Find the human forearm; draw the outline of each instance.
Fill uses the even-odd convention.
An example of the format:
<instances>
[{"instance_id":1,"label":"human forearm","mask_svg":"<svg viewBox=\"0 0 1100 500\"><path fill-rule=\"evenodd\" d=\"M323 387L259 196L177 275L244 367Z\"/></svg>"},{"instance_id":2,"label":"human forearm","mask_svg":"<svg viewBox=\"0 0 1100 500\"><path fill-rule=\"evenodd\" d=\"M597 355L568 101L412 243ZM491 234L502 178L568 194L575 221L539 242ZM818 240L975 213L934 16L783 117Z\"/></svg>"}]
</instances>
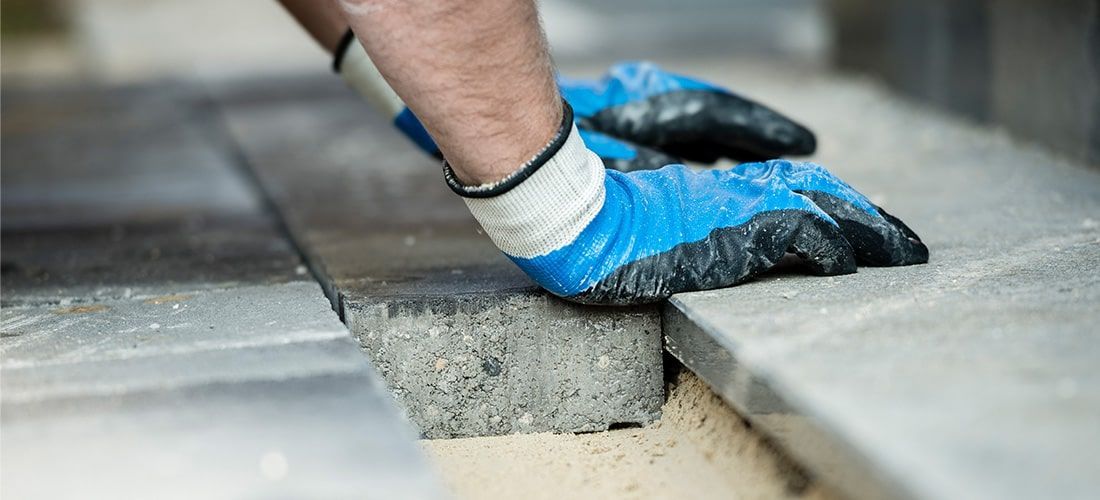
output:
<instances>
[{"instance_id":1,"label":"human forearm","mask_svg":"<svg viewBox=\"0 0 1100 500\"><path fill-rule=\"evenodd\" d=\"M554 82L552 67L534 3L528 0L462 0L446 2L419 0L393 3L383 0L339 0L339 4L377 68L431 134L461 182L474 185L498 181L519 168L548 143L560 127L561 99Z\"/></svg>"}]
</instances>

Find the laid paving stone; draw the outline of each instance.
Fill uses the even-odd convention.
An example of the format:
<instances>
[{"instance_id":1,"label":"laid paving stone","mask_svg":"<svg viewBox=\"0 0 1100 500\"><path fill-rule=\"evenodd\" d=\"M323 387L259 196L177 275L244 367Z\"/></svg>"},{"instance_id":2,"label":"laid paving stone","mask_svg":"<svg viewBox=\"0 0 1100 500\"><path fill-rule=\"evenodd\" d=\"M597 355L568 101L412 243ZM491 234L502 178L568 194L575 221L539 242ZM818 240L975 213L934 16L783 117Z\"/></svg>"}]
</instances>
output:
<instances>
[{"instance_id":1,"label":"laid paving stone","mask_svg":"<svg viewBox=\"0 0 1100 500\"><path fill-rule=\"evenodd\" d=\"M64 304L140 296L168 295L193 290L216 289L251 283L278 283L309 280L308 272L290 243L278 233L273 221L252 216L204 218L150 223L129 223L81 228L36 229L4 231L2 276L5 286L4 305Z\"/></svg>"},{"instance_id":2,"label":"laid paving stone","mask_svg":"<svg viewBox=\"0 0 1100 500\"><path fill-rule=\"evenodd\" d=\"M5 478L0 495L18 498L214 497L225 498L287 496L309 498L407 497L439 498L442 491L414 442L415 433L403 418L387 390L315 283L301 282L60 306L5 307L0 312L0 412L3 418Z\"/></svg>"},{"instance_id":3,"label":"laid paving stone","mask_svg":"<svg viewBox=\"0 0 1100 500\"><path fill-rule=\"evenodd\" d=\"M831 278L807 277L790 268L732 289L677 295L665 309L664 332L669 350L810 468L855 498L1092 498L1100 485L1100 424L1100 334L1100 276L1094 270L1100 259L1100 172L1016 143L1001 134L969 126L896 99L870 85L765 65L683 63L680 69L706 77L774 104L818 130L821 148L818 160L913 227L932 250L929 265L900 268L861 268L858 274Z\"/></svg>"},{"instance_id":4,"label":"laid paving stone","mask_svg":"<svg viewBox=\"0 0 1100 500\"><path fill-rule=\"evenodd\" d=\"M4 367L48 363L62 363L73 360L104 360L174 352L178 349L218 348L265 343L284 343L317 338L332 338L340 329L333 330L328 305L317 293L316 283L303 282L269 286L240 287L210 292L195 292L67 306L8 307L0 311L0 324L5 340L1 351ZM313 301L301 299L315 294Z\"/></svg>"},{"instance_id":5,"label":"laid paving stone","mask_svg":"<svg viewBox=\"0 0 1100 500\"><path fill-rule=\"evenodd\" d=\"M226 498L283 496L332 498L387 497L439 498L442 491L413 441L416 435L398 411L388 391L335 314L316 283L298 282L85 303L79 305L6 307L0 310L0 409L3 418L5 478L0 494L17 498L213 497Z\"/></svg>"},{"instance_id":6,"label":"laid paving stone","mask_svg":"<svg viewBox=\"0 0 1100 500\"><path fill-rule=\"evenodd\" d=\"M262 210L261 200L225 151L209 106L203 104L202 96L184 86L161 86L103 90L81 87L65 90L6 89L3 112L3 185L4 229L62 227L67 228L182 219L206 215L253 215Z\"/></svg>"},{"instance_id":7,"label":"laid paving stone","mask_svg":"<svg viewBox=\"0 0 1100 500\"><path fill-rule=\"evenodd\" d=\"M165 294L188 289L221 288L242 282L283 282L308 279L291 244L229 153L216 127L219 123L199 95L182 87L165 86L104 90L78 88L43 91L5 88L3 116L2 226L4 305L69 302L119 298L137 294Z\"/></svg>"},{"instance_id":8,"label":"laid paving stone","mask_svg":"<svg viewBox=\"0 0 1100 500\"><path fill-rule=\"evenodd\" d=\"M76 89L5 92L3 115L3 306L0 313L0 408L3 430L4 498L440 498L442 491L414 442L415 434L339 318L239 165L201 95L169 86L107 90Z\"/></svg>"},{"instance_id":9,"label":"laid paving stone","mask_svg":"<svg viewBox=\"0 0 1100 500\"><path fill-rule=\"evenodd\" d=\"M410 415L429 437L505 434L519 432L605 430L609 424L650 422L654 417L653 401L661 396L650 391L661 383L659 328L650 309L606 311L575 307L539 292L390 298L357 301L345 309L347 324L360 335L361 343Z\"/></svg>"},{"instance_id":10,"label":"laid paving stone","mask_svg":"<svg viewBox=\"0 0 1100 500\"><path fill-rule=\"evenodd\" d=\"M3 405L4 446L1 452L6 474L0 492L7 498L443 498L442 489L411 439L415 436L393 415L393 404L379 380L368 369L357 372L271 380L198 385L162 391L132 393L109 398L69 398L40 402Z\"/></svg>"},{"instance_id":11,"label":"laid paving stone","mask_svg":"<svg viewBox=\"0 0 1100 500\"><path fill-rule=\"evenodd\" d=\"M38 394L45 388L36 385L19 389L10 388L8 384L22 385L26 381L51 377L61 385L104 384L110 387L119 384L156 385L162 377L214 377L210 371L187 373L184 365L179 372L173 371L168 358L193 354L209 356L212 363L234 355L233 349L302 346L346 338L347 330L338 321L315 283L302 282L267 286L240 287L210 292L197 292L64 306L8 307L0 310L0 354L5 375L5 397L14 396L10 389ZM296 370L302 366L268 365L264 357L278 358L278 351L246 352L229 374L257 370L274 375L280 370ZM95 377L88 380L66 377L78 370L91 370ZM22 377L20 372L44 368L45 374ZM350 350L351 359L363 357L354 350ZM254 356L255 366L248 366L248 356ZM131 369L144 370L139 377ZM201 361L195 361L195 367L204 365Z\"/></svg>"},{"instance_id":12,"label":"laid paving stone","mask_svg":"<svg viewBox=\"0 0 1100 500\"><path fill-rule=\"evenodd\" d=\"M348 91L332 91L339 81L319 80L313 93L282 99L248 99L246 90L227 90L223 99L229 126L264 185L277 204L298 241L361 344L424 436L433 438L543 431L594 431L619 423L646 423L656 419L663 397L659 319L656 308L625 309L580 307L547 296L517 270L481 232L459 198L445 188L438 163L416 150Z\"/></svg>"},{"instance_id":13,"label":"laid paving stone","mask_svg":"<svg viewBox=\"0 0 1100 500\"><path fill-rule=\"evenodd\" d=\"M313 339L240 348L198 349L182 353L150 354L127 358L9 367L3 369L4 380L0 381L6 402L22 402L91 395L111 395L228 381L247 381L287 378L297 378L326 373L361 370L365 362L356 342L346 335L346 331L339 330L331 333L340 335L329 340Z\"/></svg>"}]
</instances>

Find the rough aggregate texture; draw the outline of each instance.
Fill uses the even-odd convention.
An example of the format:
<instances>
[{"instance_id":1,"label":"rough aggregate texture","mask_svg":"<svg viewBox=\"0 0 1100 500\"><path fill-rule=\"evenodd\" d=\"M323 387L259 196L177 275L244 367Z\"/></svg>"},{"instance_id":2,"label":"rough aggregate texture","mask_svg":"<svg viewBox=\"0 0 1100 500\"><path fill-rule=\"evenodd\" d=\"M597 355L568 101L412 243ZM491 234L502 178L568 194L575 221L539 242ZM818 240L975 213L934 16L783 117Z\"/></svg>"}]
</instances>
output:
<instances>
[{"instance_id":1,"label":"rough aggregate texture","mask_svg":"<svg viewBox=\"0 0 1100 500\"><path fill-rule=\"evenodd\" d=\"M346 322L357 333L363 347L425 437L436 438L534 432L555 429L578 432L604 430L613 424L646 424L659 416L660 395L639 388L661 387L660 324L653 308L618 309L580 308L542 293L519 294L405 298L355 304L345 308Z\"/></svg>"}]
</instances>

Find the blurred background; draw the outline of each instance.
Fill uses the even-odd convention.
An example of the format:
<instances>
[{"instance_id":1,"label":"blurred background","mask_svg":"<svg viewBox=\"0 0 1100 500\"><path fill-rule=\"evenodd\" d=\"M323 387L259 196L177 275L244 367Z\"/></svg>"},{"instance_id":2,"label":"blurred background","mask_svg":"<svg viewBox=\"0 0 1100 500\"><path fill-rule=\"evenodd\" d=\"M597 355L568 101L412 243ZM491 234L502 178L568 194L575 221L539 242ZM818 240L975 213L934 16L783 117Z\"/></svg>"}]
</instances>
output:
<instances>
[{"instance_id":1,"label":"blurred background","mask_svg":"<svg viewBox=\"0 0 1100 500\"><path fill-rule=\"evenodd\" d=\"M1021 138L1035 141L1079 161L1100 162L1100 0L956 0L603 0L547 0L542 3L545 22L560 65L631 58L656 59L663 62L680 58L760 58L816 68L833 67L876 77L903 94L984 123L1002 125ZM160 79L195 79L210 81L327 71L327 58L272 0L3 0L3 85L47 81L129 83Z\"/></svg>"},{"instance_id":2,"label":"blurred background","mask_svg":"<svg viewBox=\"0 0 1100 500\"><path fill-rule=\"evenodd\" d=\"M274 0L246 0L231 2L208 0L4 0L5 78L61 77L120 82L166 77L227 78L326 69L323 55ZM680 55L732 55L761 54L787 57L807 62L820 61L827 45L823 8L819 2L802 0L692 0L673 2L654 0L551 0L542 2L544 20L559 60L567 62Z\"/></svg>"}]
</instances>

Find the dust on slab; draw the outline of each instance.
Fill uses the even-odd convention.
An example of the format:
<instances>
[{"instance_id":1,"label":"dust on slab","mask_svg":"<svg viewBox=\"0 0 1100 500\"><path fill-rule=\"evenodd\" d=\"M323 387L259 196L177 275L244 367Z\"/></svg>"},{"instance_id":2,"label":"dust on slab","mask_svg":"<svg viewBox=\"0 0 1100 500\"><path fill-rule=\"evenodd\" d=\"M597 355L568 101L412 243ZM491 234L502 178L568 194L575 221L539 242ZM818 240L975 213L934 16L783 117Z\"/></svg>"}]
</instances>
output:
<instances>
[{"instance_id":1,"label":"dust on slab","mask_svg":"<svg viewBox=\"0 0 1100 500\"><path fill-rule=\"evenodd\" d=\"M94 304L90 305L81 305L58 308L53 310L52 312L59 315L74 314L84 314L102 312L108 310L108 306L100 304Z\"/></svg>"},{"instance_id":2,"label":"dust on slab","mask_svg":"<svg viewBox=\"0 0 1100 500\"><path fill-rule=\"evenodd\" d=\"M144 301L145 304L156 305L186 301L193 297L189 294L171 294L169 295L163 295L149 298Z\"/></svg>"},{"instance_id":3,"label":"dust on slab","mask_svg":"<svg viewBox=\"0 0 1100 500\"><path fill-rule=\"evenodd\" d=\"M421 441L449 488L461 500L479 499L606 498L781 499L791 498L829 500L839 497L808 477L758 435L696 376L685 371L672 389L661 420L648 427L587 434L536 434Z\"/></svg>"}]
</instances>

